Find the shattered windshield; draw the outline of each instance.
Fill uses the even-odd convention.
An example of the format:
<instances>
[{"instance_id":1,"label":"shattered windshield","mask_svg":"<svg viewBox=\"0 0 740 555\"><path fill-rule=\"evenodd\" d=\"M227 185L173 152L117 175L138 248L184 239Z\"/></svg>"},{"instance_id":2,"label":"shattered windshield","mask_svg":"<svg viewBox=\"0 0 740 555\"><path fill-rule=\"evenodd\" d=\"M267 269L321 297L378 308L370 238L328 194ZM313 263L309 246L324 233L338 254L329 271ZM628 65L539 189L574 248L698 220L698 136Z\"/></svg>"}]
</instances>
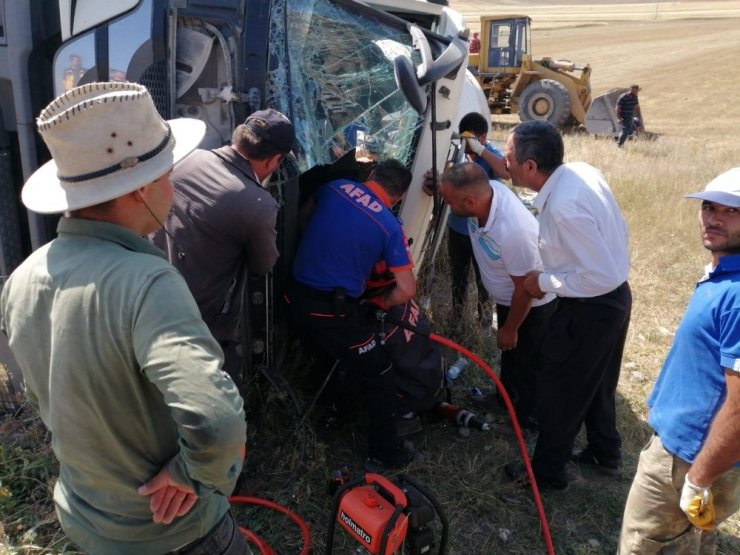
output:
<instances>
[{"instance_id":1,"label":"shattered windshield","mask_svg":"<svg viewBox=\"0 0 740 555\"><path fill-rule=\"evenodd\" d=\"M270 32L270 69L268 77L267 104L289 114L296 128L298 145L295 150L301 172L317 164L329 164L354 147L358 147L358 157L379 158L396 158L407 164L411 163L423 120L405 99L395 82L393 60L401 54L410 57L416 67L420 62L417 51L413 50L411 37L403 26L396 27L372 15L371 11L328 0L277 0L273 4Z\"/></svg>"}]
</instances>

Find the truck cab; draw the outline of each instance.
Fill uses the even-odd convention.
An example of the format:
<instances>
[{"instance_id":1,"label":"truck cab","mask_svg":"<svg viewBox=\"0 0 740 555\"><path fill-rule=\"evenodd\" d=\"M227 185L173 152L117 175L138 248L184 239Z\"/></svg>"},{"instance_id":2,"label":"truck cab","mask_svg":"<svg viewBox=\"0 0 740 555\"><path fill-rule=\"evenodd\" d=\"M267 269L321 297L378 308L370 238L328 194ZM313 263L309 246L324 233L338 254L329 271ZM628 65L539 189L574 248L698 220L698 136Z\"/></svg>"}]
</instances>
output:
<instances>
[{"instance_id":1,"label":"truck cab","mask_svg":"<svg viewBox=\"0 0 740 555\"><path fill-rule=\"evenodd\" d=\"M214 148L230 142L231 131L253 111L269 107L285 113L296 126L297 147L266 186L279 202L278 245L281 256L271 275L244 283L247 292L244 312L250 323L246 357L249 366L273 367L280 364L285 316L280 300L288 279L297 238L297 209L309 175L369 156L399 159L413 170L413 182L400 211L417 269L431 258L443 228L438 203L422 191L423 174L430 168L444 166L466 94L485 109L481 90L466 73L467 45L462 15L437 3L408 0L358 2L353 0L165 0L61 0L57 2L0 0L0 13L4 19L0 39L0 107L3 125L0 140L0 276L7 276L34 249L55 237L56 218L27 212L19 202L22 183L49 156L35 131L34 119L44 105L71 87L95 81L118 80L135 81L148 87L163 118L188 117L204 120L208 129L201 148ZM8 354L1 345L0 362L12 369Z\"/></svg>"}]
</instances>

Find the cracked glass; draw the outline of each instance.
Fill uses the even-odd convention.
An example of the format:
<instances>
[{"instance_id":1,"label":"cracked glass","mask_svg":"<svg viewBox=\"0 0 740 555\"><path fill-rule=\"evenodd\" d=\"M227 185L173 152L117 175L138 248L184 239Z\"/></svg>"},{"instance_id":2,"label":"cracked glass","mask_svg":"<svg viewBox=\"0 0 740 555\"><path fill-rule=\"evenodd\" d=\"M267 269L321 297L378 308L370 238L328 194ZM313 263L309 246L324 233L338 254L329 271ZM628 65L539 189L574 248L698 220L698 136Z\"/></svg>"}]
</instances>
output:
<instances>
[{"instance_id":1,"label":"cracked glass","mask_svg":"<svg viewBox=\"0 0 740 555\"><path fill-rule=\"evenodd\" d=\"M273 3L270 31L270 53L267 94L267 104L289 114L296 128L298 146L294 151L301 172L317 164L329 164L354 147L358 158L395 158L408 165L412 162L423 119L406 100L395 81L393 60L400 55L409 56L416 67L420 62L418 52L413 49L411 37L403 24L396 25L366 8L329 0L278 0Z\"/></svg>"}]
</instances>

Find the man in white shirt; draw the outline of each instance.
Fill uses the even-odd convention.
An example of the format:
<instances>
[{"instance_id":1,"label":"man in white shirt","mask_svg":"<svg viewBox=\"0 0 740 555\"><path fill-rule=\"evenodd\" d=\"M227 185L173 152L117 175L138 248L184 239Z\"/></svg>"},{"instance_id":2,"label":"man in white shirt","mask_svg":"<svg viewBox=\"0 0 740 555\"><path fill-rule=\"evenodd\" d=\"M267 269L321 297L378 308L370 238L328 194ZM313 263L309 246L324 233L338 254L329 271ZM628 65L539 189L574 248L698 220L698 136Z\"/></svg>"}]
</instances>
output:
<instances>
[{"instance_id":1,"label":"man in white shirt","mask_svg":"<svg viewBox=\"0 0 740 555\"><path fill-rule=\"evenodd\" d=\"M538 225L536 220L514 193L503 184L494 180L489 181L486 172L477 163L468 162L452 167L443 174L440 181L440 193L454 214L466 219L474 255L480 269L483 284L496 303L498 321L497 344L502 351L501 380L513 402L521 425L531 429L537 426L534 413L535 391L535 377L540 361L541 345L549 318L555 310L555 294L546 294L543 298L533 300L524 287L524 278L530 271L543 269L537 244Z\"/></svg>"},{"instance_id":2,"label":"man in white shirt","mask_svg":"<svg viewBox=\"0 0 740 555\"><path fill-rule=\"evenodd\" d=\"M629 264L627 227L618 205L601 172L584 162L563 164L564 146L558 129L544 121L530 121L518 125L510 132L505 149L505 159L514 185L531 189L539 193L533 204L539 212L539 244L544 270L531 272L523 282L526 289L535 299L552 292L559 297L558 307L550 322L543 345L543 366L537 379L539 434L532 465L539 484L556 489L567 488L566 465L569 459L591 465L608 474L618 474L621 463L621 439L616 426L615 396L631 310L631 295L628 283ZM574 441L583 423L586 427L588 444L584 450L573 452ZM512 464L504 469L511 478L518 478L518 465Z\"/></svg>"}]
</instances>

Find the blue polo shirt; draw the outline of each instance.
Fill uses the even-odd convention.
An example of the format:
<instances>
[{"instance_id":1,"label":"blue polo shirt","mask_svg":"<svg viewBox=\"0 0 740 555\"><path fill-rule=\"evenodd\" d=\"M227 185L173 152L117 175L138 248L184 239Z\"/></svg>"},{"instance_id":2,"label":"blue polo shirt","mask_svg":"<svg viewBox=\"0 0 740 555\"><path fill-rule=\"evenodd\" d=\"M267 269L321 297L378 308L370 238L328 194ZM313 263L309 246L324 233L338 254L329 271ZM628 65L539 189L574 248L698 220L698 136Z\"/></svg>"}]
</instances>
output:
<instances>
[{"instance_id":1,"label":"blue polo shirt","mask_svg":"<svg viewBox=\"0 0 740 555\"><path fill-rule=\"evenodd\" d=\"M455 215L454 213L449 212L447 223L448 227L463 235L468 235L468 218ZM499 177L495 173L486 160L481 156L476 156L475 163L482 167L490 179L495 179ZM503 154L489 142L486 142L485 148L499 158L504 158Z\"/></svg>"},{"instance_id":2,"label":"blue polo shirt","mask_svg":"<svg viewBox=\"0 0 740 555\"><path fill-rule=\"evenodd\" d=\"M726 386L725 369L740 372L740 255L729 255L721 258L718 265L698 283L675 336L674 342L647 403L651 410L648 421L667 450L687 462L692 463L704 444L711 422L726 398Z\"/></svg>"},{"instance_id":3,"label":"blue polo shirt","mask_svg":"<svg viewBox=\"0 0 740 555\"><path fill-rule=\"evenodd\" d=\"M381 186L374 182L360 183L347 180L335 180L321 187L314 197L316 206L299 243L293 266L293 276L298 282L323 291L329 291L342 286L350 297L359 297L365 289L365 280L369 277L374 266L380 260L385 260L391 272L412 268L413 264L400 220L389 208L390 199Z\"/></svg>"}]
</instances>

